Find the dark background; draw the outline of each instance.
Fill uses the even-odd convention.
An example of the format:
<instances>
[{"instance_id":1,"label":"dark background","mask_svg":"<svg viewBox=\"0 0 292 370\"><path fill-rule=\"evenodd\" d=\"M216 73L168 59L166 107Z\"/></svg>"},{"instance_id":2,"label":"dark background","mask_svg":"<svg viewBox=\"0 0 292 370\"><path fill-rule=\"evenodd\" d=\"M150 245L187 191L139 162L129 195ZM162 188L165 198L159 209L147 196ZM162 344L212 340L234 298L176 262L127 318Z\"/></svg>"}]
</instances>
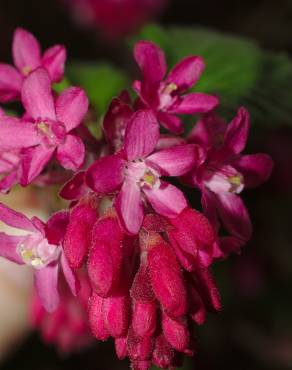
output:
<instances>
[{"instance_id":1,"label":"dark background","mask_svg":"<svg viewBox=\"0 0 292 370\"><path fill-rule=\"evenodd\" d=\"M187 364L187 369L218 370L225 369L248 370L283 370L292 368L292 263L291 208L292 133L288 126L280 122L277 129L262 130L258 136L252 137L251 151L266 151L275 159L275 171L270 181L259 190L248 191L245 197L252 216L255 232L252 240L245 248L241 256L234 256L214 268L222 295L223 312L215 317L210 317L206 325L198 329L198 356ZM249 37L255 40L264 48L268 50L292 52L292 2L288 0L247 0L243 1L225 0L217 1L173 0L160 18L161 24L201 25L214 29ZM113 43L96 36L94 33L75 25L65 7L57 0L44 1L38 0L0 0L0 53L1 61L10 62L12 33L17 26L21 26L36 34L43 46L47 47L59 42L66 45L70 59L109 59L119 64L124 64L123 41ZM15 350L5 364L0 366L1 370L15 370L28 368L32 370L75 369L97 370L128 369L128 362L118 362L115 357L111 343L97 345L84 353L65 358L60 357L53 348L46 348L40 341L37 334L33 334L21 347Z\"/></svg>"}]
</instances>

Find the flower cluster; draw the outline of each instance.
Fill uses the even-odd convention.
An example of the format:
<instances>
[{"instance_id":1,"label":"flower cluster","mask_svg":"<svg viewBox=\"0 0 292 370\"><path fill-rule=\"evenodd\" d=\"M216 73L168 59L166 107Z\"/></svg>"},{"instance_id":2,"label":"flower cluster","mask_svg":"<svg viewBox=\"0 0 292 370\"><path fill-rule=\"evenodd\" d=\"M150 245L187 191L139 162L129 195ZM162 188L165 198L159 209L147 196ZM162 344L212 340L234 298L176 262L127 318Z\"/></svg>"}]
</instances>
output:
<instances>
[{"instance_id":1,"label":"flower cluster","mask_svg":"<svg viewBox=\"0 0 292 370\"><path fill-rule=\"evenodd\" d=\"M243 188L258 186L269 178L272 168L272 160L266 154L243 155L249 131L249 115L246 109L240 108L234 119L228 124L214 112L220 101L217 96L198 92L187 92L199 79L204 69L204 61L199 56L188 56L174 66L168 74L164 53L159 47L149 41L140 41L135 45L134 57L142 73L142 80L133 82L133 89L138 95L133 103L126 91L113 99L103 119L103 138L99 143L99 150L89 156L86 145L76 127L86 129L86 114L88 107L86 93L80 88L70 87L58 95L52 88L54 82L62 77L65 52L63 47L53 47L40 59L38 43L32 35L23 30L16 30L13 47L15 63L20 72L7 65L0 65L0 97L2 102L19 98L25 111L21 117L11 117L0 111L1 192L6 192L17 182L24 186L33 183L48 186L43 179L53 179L52 161L55 157L61 167L71 171L71 177L60 190L60 196L69 202L68 209L53 214L46 223L35 217L31 219L0 204L0 220L8 225L25 231L21 237L0 233L0 255L17 263L30 265L35 270L35 285L38 297L34 306L35 322L42 330L47 340L55 340L61 347L75 348L71 333L82 333L82 344L88 340L87 325L84 316L88 301L88 319L93 336L103 341L113 336L118 358L130 357L133 369L148 370L152 363L161 368L173 368L180 366L184 355L192 355L195 351L192 325L204 323L208 312L220 311L220 297L210 270L211 263L239 250L251 238L251 224L248 212L240 196ZM184 136L183 116L194 114L199 117L190 133ZM202 212L193 209L186 195L191 192L200 192ZM18 75L17 88L5 83L5 70ZM63 317L67 319L64 330L57 331L58 324ZM81 312L77 319L70 310L74 301L79 302L73 310ZM51 313L46 315L40 304Z\"/></svg>"}]
</instances>

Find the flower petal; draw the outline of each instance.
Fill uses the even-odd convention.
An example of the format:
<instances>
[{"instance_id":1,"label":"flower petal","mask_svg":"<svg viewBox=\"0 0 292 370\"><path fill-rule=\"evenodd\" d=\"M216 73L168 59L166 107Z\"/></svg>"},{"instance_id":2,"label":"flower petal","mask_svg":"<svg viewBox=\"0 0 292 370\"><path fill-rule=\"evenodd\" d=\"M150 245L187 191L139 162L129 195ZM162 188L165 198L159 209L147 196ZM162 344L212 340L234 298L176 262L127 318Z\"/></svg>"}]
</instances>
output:
<instances>
[{"instance_id":1,"label":"flower petal","mask_svg":"<svg viewBox=\"0 0 292 370\"><path fill-rule=\"evenodd\" d=\"M191 93L182 97L182 100L177 104L175 104L168 109L168 112L172 113L181 114L190 114L205 113L210 111L214 109L219 103L219 99L214 96L202 93Z\"/></svg>"},{"instance_id":2,"label":"flower petal","mask_svg":"<svg viewBox=\"0 0 292 370\"><path fill-rule=\"evenodd\" d=\"M66 49L64 46L60 45L56 45L46 50L42 58L42 66L48 71L50 78L52 82L60 82L63 78L64 74L64 70L66 58Z\"/></svg>"},{"instance_id":3,"label":"flower petal","mask_svg":"<svg viewBox=\"0 0 292 370\"><path fill-rule=\"evenodd\" d=\"M124 227L129 233L133 234L137 234L141 227L143 220L144 215L141 197L140 189L135 182L125 181L117 198L115 205L120 221Z\"/></svg>"},{"instance_id":4,"label":"flower petal","mask_svg":"<svg viewBox=\"0 0 292 370\"><path fill-rule=\"evenodd\" d=\"M56 120L55 106L54 103L51 88L51 82L48 73L43 68L38 68L33 72L24 80L22 88L22 102L27 112L32 118L37 119L41 118L48 119Z\"/></svg>"},{"instance_id":5,"label":"flower petal","mask_svg":"<svg viewBox=\"0 0 292 370\"><path fill-rule=\"evenodd\" d=\"M81 167L84 161L85 153L85 148L83 143L81 139L74 135L66 135L64 142L57 147L56 156L59 162L65 169L72 170L76 170Z\"/></svg>"},{"instance_id":6,"label":"flower petal","mask_svg":"<svg viewBox=\"0 0 292 370\"><path fill-rule=\"evenodd\" d=\"M41 146L37 146L32 148L27 149L23 154L22 163L22 175L20 180L21 186L26 186L34 180L42 171L50 160L56 148L51 148L47 149Z\"/></svg>"},{"instance_id":7,"label":"flower petal","mask_svg":"<svg viewBox=\"0 0 292 370\"><path fill-rule=\"evenodd\" d=\"M245 155L240 157L239 160L234 163L234 167L244 176L244 182L246 187L255 187L259 186L266 181L267 181L270 176L273 169L273 161L269 155L262 153L258 153L253 155Z\"/></svg>"},{"instance_id":8,"label":"flower petal","mask_svg":"<svg viewBox=\"0 0 292 370\"><path fill-rule=\"evenodd\" d=\"M61 258L61 264L64 276L67 283L71 291L74 296L77 296L78 292L80 287L79 282L73 270L71 269L65 256L64 253L62 253Z\"/></svg>"},{"instance_id":9,"label":"flower petal","mask_svg":"<svg viewBox=\"0 0 292 370\"><path fill-rule=\"evenodd\" d=\"M38 40L29 32L21 28L17 28L14 34L13 44L12 48L14 63L21 72L24 75L30 72L40 66L40 46Z\"/></svg>"},{"instance_id":10,"label":"flower petal","mask_svg":"<svg viewBox=\"0 0 292 370\"><path fill-rule=\"evenodd\" d=\"M32 223L26 216L21 213L17 212L1 203L0 204L0 221L1 221L10 226L16 228L29 231L35 232L36 230Z\"/></svg>"},{"instance_id":11,"label":"flower petal","mask_svg":"<svg viewBox=\"0 0 292 370\"><path fill-rule=\"evenodd\" d=\"M8 151L15 149L30 147L34 146L40 143L40 139L36 129L34 125L30 123L26 122L19 121L13 118L5 118L0 119L0 148L1 152Z\"/></svg>"},{"instance_id":12,"label":"flower petal","mask_svg":"<svg viewBox=\"0 0 292 370\"><path fill-rule=\"evenodd\" d=\"M240 197L234 194L227 192L224 193L216 194L217 204L218 211L221 218L226 229L234 236L242 239L248 241L251 237L252 231L252 227L248 212L243 202Z\"/></svg>"},{"instance_id":13,"label":"flower petal","mask_svg":"<svg viewBox=\"0 0 292 370\"><path fill-rule=\"evenodd\" d=\"M6 176L3 177L0 181L0 192L2 193L6 193L10 191L12 187L18 183L18 175L17 171L14 171L12 172Z\"/></svg>"},{"instance_id":14,"label":"flower petal","mask_svg":"<svg viewBox=\"0 0 292 370\"><path fill-rule=\"evenodd\" d=\"M56 263L47 266L39 270L35 270L34 279L35 277L35 287L42 304L45 309L49 312L55 311L58 306L59 302L58 285L58 264Z\"/></svg>"},{"instance_id":15,"label":"flower petal","mask_svg":"<svg viewBox=\"0 0 292 370\"><path fill-rule=\"evenodd\" d=\"M85 182L85 177L86 173L85 171L81 171L77 173L67 182L65 184L62 188L59 194L63 199L70 200L77 200L79 199L87 193L89 189L88 188Z\"/></svg>"},{"instance_id":16,"label":"flower petal","mask_svg":"<svg viewBox=\"0 0 292 370\"><path fill-rule=\"evenodd\" d=\"M69 220L69 211L59 211L55 213L48 219L48 220L45 226L45 235L48 240L49 244L58 245L60 245L63 241L65 233L66 228L67 228Z\"/></svg>"},{"instance_id":17,"label":"flower petal","mask_svg":"<svg viewBox=\"0 0 292 370\"><path fill-rule=\"evenodd\" d=\"M180 176L184 174L190 170L195 166L197 158L197 150L195 145L180 145L159 151L149 156L146 161L147 165L151 166L158 169L161 175L166 176Z\"/></svg>"},{"instance_id":18,"label":"flower petal","mask_svg":"<svg viewBox=\"0 0 292 370\"><path fill-rule=\"evenodd\" d=\"M62 92L60 96L56 99L56 111L57 117L60 122L64 123L67 133L73 129L79 125L84 117L88 109L88 99L84 90L80 88L74 87L70 87Z\"/></svg>"},{"instance_id":19,"label":"flower petal","mask_svg":"<svg viewBox=\"0 0 292 370\"><path fill-rule=\"evenodd\" d=\"M99 159L92 164L87 171L86 180L87 185L93 190L98 193L102 193L106 194L115 191L122 183L124 178L123 174L123 170L125 163L122 159L117 156L111 155L113 156L106 156Z\"/></svg>"},{"instance_id":20,"label":"flower petal","mask_svg":"<svg viewBox=\"0 0 292 370\"><path fill-rule=\"evenodd\" d=\"M23 261L17 252L17 246L23 241L25 237L21 236L13 236L0 232L0 256L18 264L23 264Z\"/></svg>"},{"instance_id":21,"label":"flower petal","mask_svg":"<svg viewBox=\"0 0 292 370\"><path fill-rule=\"evenodd\" d=\"M178 63L174 67L170 72L166 80L166 83L174 83L178 87L180 91L183 91L190 88L197 82L201 75L205 67L204 61L201 57L197 56L190 56L185 58Z\"/></svg>"},{"instance_id":22,"label":"flower petal","mask_svg":"<svg viewBox=\"0 0 292 370\"><path fill-rule=\"evenodd\" d=\"M162 126L169 130L170 131L176 134L181 134L183 131L183 125L181 119L175 116L176 115L169 114L165 112L159 112L158 115L158 119Z\"/></svg>"},{"instance_id":23,"label":"flower petal","mask_svg":"<svg viewBox=\"0 0 292 370\"><path fill-rule=\"evenodd\" d=\"M158 141L159 137L159 125L157 120L155 116L151 110L139 110L132 116L127 125L125 136L125 149L128 160L132 160L140 158L143 158L152 152L156 145Z\"/></svg>"},{"instance_id":24,"label":"flower petal","mask_svg":"<svg viewBox=\"0 0 292 370\"><path fill-rule=\"evenodd\" d=\"M15 99L19 97L23 79L19 72L13 67L7 64L0 64L0 102L5 103Z\"/></svg>"},{"instance_id":25,"label":"flower petal","mask_svg":"<svg viewBox=\"0 0 292 370\"><path fill-rule=\"evenodd\" d=\"M163 216L171 218L176 216L187 206L187 202L183 194L179 189L172 185L165 182L161 181L161 186L157 189L150 189L145 186L143 189L148 201L150 202L155 211Z\"/></svg>"},{"instance_id":26,"label":"flower petal","mask_svg":"<svg viewBox=\"0 0 292 370\"><path fill-rule=\"evenodd\" d=\"M227 128L224 140L224 150L231 154L239 154L245 147L249 132L250 124L249 113L245 108L241 107L238 111L237 115L235 117L227 127Z\"/></svg>"}]
</instances>

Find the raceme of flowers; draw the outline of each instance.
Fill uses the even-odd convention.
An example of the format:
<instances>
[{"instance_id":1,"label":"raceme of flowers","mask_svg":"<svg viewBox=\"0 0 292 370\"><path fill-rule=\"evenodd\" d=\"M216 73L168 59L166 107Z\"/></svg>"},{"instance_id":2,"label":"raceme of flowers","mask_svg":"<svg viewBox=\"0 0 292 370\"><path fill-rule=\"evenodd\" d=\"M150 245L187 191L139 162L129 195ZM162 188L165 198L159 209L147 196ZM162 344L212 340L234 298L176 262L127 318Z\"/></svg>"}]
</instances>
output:
<instances>
[{"instance_id":1,"label":"raceme of flowers","mask_svg":"<svg viewBox=\"0 0 292 370\"><path fill-rule=\"evenodd\" d=\"M36 217L30 219L4 205L0 204L0 220L9 226L22 230L22 235L16 236L0 233L0 255L19 264L27 264L34 270L36 295L32 311L33 321L42 331L45 340L57 343L62 350L70 350L89 342L89 325L93 336L102 342L113 336L118 358L129 357L133 368L138 370L147 369L153 364L160 368L174 368L181 365L184 355L190 356L195 352L193 326L204 324L208 312L220 311L220 296L210 270L213 262L241 249L251 237L252 228L248 212L241 198L241 192L246 188L259 186L268 179L272 169L272 160L265 154L243 154L250 128L249 115L245 108L240 108L230 124L216 114L219 97L189 90L199 79L205 67L203 59L197 56L188 56L177 63L168 73L164 52L156 45L147 41L139 41L134 47L134 57L141 71L141 79L132 84L137 96L133 103L125 90L113 99L104 117L102 139L96 140L90 133L86 124L88 101L85 91L78 87L69 87L58 95L53 89L53 84L63 78L66 52L64 46L53 46L41 56L40 45L33 35L22 29L15 31L13 43L13 56L15 67L0 63L0 100L3 104L16 99L23 105L22 117L8 116L3 108L0 113L0 189L4 194L17 184L24 186L34 184L46 188L52 183L66 181L60 188L60 196L68 202L68 208L53 214L45 223ZM194 115L194 125L189 135L185 135L183 119L185 115ZM200 191L202 204L191 204L186 194Z\"/></svg>"}]
</instances>

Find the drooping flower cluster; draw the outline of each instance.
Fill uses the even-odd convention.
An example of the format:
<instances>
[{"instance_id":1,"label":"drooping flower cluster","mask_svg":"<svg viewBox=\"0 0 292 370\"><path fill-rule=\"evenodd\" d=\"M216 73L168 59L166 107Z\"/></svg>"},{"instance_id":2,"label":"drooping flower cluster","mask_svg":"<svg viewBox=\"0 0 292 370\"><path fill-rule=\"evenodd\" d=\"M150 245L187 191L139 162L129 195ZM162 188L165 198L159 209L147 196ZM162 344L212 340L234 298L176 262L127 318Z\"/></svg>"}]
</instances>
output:
<instances>
[{"instance_id":1,"label":"drooping flower cluster","mask_svg":"<svg viewBox=\"0 0 292 370\"><path fill-rule=\"evenodd\" d=\"M123 358L128 356L135 370L149 369L152 363L161 368L173 368L180 366L184 355L192 355L194 351L193 325L203 325L207 313L220 310L220 297L210 270L212 262L237 251L251 238L251 221L240 194L245 187L258 186L268 178L272 169L272 160L265 154L242 155L249 132L249 115L245 108L240 108L234 119L228 124L214 112L219 103L218 97L198 92L187 92L198 80L204 69L202 57L187 56L166 75L166 63L163 51L149 41L140 41L135 45L134 56L142 72L142 80L132 83L137 96L133 104L126 90L113 99L103 121L104 138L101 150L85 159L87 148L75 129L79 126L85 128L83 122L88 106L86 94L81 88L70 87L58 95L52 91L53 80L44 65L34 65L22 78L20 92L9 97L20 98L25 112L21 118L7 116L3 110L0 114L0 168L3 175L0 185L3 193L17 183L25 186L33 182L38 184L40 176L52 177L50 164L54 156L64 169L73 171L71 179L65 183L60 191L60 197L71 202L67 210L57 212L45 223L36 218L30 219L0 204L0 220L11 226L25 231L23 236L0 235L0 255L18 263L25 263L35 268L35 285L38 296L34 311L36 317L35 321L48 341L56 340L62 348L75 348L71 334L80 331L87 342L86 322L82 313L87 306L84 302L89 295L88 318L92 333L99 341L114 337L117 356ZM189 135L184 135L183 117L185 115L201 115ZM186 193L196 191L201 193L202 213L192 208ZM27 44L15 42L14 53L23 57L23 65L31 65L27 54L21 49ZM69 309L74 299L80 313L77 319ZM67 317L64 330L55 330L61 317ZM25 35L25 40L35 40L26 31L16 32L16 38ZM87 293L80 296L79 290L88 277ZM39 302L51 313L48 317L39 306ZM55 70L62 70L59 64L54 60ZM63 307L58 306L59 300L58 285ZM64 287L65 281L73 295Z\"/></svg>"}]
</instances>

